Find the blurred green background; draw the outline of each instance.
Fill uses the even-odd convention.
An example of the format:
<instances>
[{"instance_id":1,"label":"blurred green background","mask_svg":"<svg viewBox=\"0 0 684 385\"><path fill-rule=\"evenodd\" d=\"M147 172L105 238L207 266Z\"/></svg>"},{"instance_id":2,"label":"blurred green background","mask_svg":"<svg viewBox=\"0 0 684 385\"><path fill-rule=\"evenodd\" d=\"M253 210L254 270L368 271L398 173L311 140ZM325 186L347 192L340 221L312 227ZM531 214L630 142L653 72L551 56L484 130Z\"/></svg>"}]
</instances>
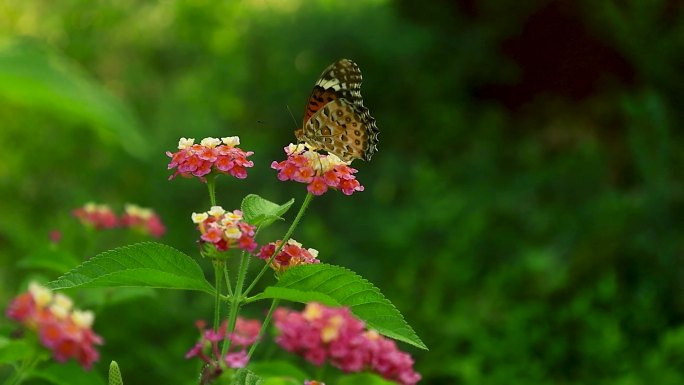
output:
<instances>
[{"instance_id":1,"label":"blurred green background","mask_svg":"<svg viewBox=\"0 0 684 385\"><path fill-rule=\"evenodd\" d=\"M247 180L218 179L218 200L225 207L236 207L247 192L278 202L305 197L302 184L278 182L269 162L283 158L282 147L295 140L288 105L299 122L315 79L327 65L340 58L354 59L364 72L362 94L381 131L379 150L370 163L354 162L366 191L349 197L333 192L314 200L294 238L319 250L322 261L349 267L378 285L432 350L412 352L426 384L684 384L684 230L682 186L684 98L684 4L675 0L482 1L466 0L395 0L95 1L3 0L0 4L0 280L0 303L6 304L29 277L54 278L54 274L20 267L19 262L47 240L50 229L61 229L65 243L86 255L87 236L69 211L90 200L121 208L126 201L157 209L169 229L162 241L196 256L196 234L188 215L209 206L205 186L192 179L168 180L166 150L174 150L179 137L238 136L256 164ZM111 358L119 361L127 384L194 383L198 367L182 357L196 339L195 318L211 319L211 299L198 294L160 291L130 300L106 300L97 305L96 329L107 341L95 370L104 373ZM121 245L123 234L100 235L94 252ZM279 237L287 227L281 223L261 240ZM264 313L259 306L247 308L256 317Z\"/></svg>"}]
</instances>

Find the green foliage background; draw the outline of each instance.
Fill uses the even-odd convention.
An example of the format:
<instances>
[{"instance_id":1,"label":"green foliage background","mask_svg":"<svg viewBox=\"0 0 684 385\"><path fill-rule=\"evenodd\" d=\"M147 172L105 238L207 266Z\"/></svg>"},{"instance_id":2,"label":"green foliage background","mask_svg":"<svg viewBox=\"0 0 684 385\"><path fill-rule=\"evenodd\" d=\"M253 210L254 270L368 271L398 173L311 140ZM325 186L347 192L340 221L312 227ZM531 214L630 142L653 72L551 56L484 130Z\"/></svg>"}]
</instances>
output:
<instances>
[{"instance_id":1,"label":"green foliage background","mask_svg":"<svg viewBox=\"0 0 684 385\"><path fill-rule=\"evenodd\" d=\"M156 208L170 230L162 241L192 254L196 235L188 215L209 206L204 185L184 178L168 182L166 150L174 150L178 138L239 135L256 164L246 181L219 179L218 200L226 207L236 207L246 193L257 193L275 202L304 197L303 185L278 182L269 165L294 138L288 105L298 122L314 81L324 67L343 56L357 61L364 73L363 95L381 130L379 151L370 163L356 164L365 192L349 197L331 193L314 201L294 238L320 251L321 260L353 269L378 285L432 350L413 352L425 384L684 384L684 296L682 155L684 112L684 6L672 0L515 1L301 0L38 1L4 0L0 6L0 297L5 304L30 277L55 278L49 273L21 268L18 263L46 240L50 229L61 229L65 243L86 255L122 244L123 234L100 235L95 249L69 211L91 200L121 208L126 201ZM96 330L108 340L96 369L105 374L110 360L118 360L126 383L194 383L198 365L181 358L196 339L195 318L211 319L211 300L194 293L169 292L121 294L102 292L98 300L79 294L97 310ZM286 228L281 224L265 236L278 237ZM263 309L248 309L257 317Z\"/></svg>"}]
</instances>

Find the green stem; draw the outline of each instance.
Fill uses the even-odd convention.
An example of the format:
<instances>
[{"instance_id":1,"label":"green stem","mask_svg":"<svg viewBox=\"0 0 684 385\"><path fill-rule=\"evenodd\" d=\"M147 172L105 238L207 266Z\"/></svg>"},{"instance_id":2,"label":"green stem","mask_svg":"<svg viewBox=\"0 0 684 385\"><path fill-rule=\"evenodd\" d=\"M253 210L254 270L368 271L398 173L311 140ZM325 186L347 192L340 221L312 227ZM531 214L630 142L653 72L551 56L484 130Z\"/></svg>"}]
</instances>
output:
<instances>
[{"instance_id":1,"label":"green stem","mask_svg":"<svg viewBox=\"0 0 684 385\"><path fill-rule=\"evenodd\" d=\"M248 304L257 301L261 299L257 293L257 295L249 297L244 296L243 305L246 304Z\"/></svg>"},{"instance_id":2,"label":"green stem","mask_svg":"<svg viewBox=\"0 0 684 385\"><path fill-rule=\"evenodd\" d=\"M244 298L242 292L249 262L249 254L243 251L238 271L237 281L234 292L234 296L232 298L228 320L228 326L225 340L223 345L221 357L225 356L229 349L231 344L230 335L234 330L238 314Z\"/></svg>"},{"instance_id":3,"label":"green stem","mask_svg":"<svg viewBox=\"0 0 684 385\"><path fill-rule=\"evenodd\" d=\"M223 265L225 265L225 262L218 260L214 260L212 264L213 264L215 277L215 291L216 289L215 303L214 324L213 322L214 331L218 331L220 322L220 315L221 293L222 275Z\"/></svg>"},{"instance_id":4,"label":"green stem","mask_svg":"<svg viewBox=\"0 0 684 385\"><path fill-rule=\"evenodd\" d=\"M270 266L272 261L276 257L287 242L290 238L295 229L299 223L306 209L311 201L313 197L313 193L307 193L307 194L296 216L283 238L271 257L264 266L250 285L244 292L244 296L247 296L251 291L266 271Z\"/></svg>"},{"instance_id":5,"label":"green stem","mask_svg":"<svg viewBox=\"0 0 684 385\"><path fill-rule=\"evenodd\" d=\"M33 354L24 360L19 368L17 368L13 375L5 383L5 385L16 385L21 384L26 377L40 360L40 354L37 350Z\"/></svg>"},{"instance_id":6,"label":"green stem","mask_svg":"<svg viewBox=\"0 0 684 385\"><path fill-rule=\"evenodd\" d=\"M209 174L206 178L210 201L211 206L216 206L215 183L216 177L217 176L213 174Z\"/></svg>"},{"instance_id":7,"label":"green stem","mask_svg":"<svg viewBox=\"0 0 684 385\"><path fill-rule=\"evenodd\" d=\"M223 272L222 273L224 262L217 260L212 260L213 264L215 277L215 291L216 289L214 320L213 326L215 331L218 331L220 323L220 314L221 292L221 287ZM215 182L216 178L216 175L210 174L206 178L206 180L211 206L216 206Z\"/></svg>"},{"instance_id":8,"label":"green stem","mask_svg":"<svg viewBox=\"0 0 684 385\"><path fill-rule=\"evenodd\" d=\"M224 273L226 285L228 290L228 294L232 297L233 293L232 285L228 269L228 265L226 262L224 265Z\"/></svg>"},{"instance_id":9,"label":"green stem","mask_svg":"<svg viewBox=\"0 0 684 385\"><path fill-rule=\"evenodd\" d=\"M279 302L279 299L273 299L272 303L262 325L257 338L253 345L251 347L248 353L248 357L251 359L253 353L257 346L261 340L270 322L273 313Z\"/></svg>"}]
</instances>

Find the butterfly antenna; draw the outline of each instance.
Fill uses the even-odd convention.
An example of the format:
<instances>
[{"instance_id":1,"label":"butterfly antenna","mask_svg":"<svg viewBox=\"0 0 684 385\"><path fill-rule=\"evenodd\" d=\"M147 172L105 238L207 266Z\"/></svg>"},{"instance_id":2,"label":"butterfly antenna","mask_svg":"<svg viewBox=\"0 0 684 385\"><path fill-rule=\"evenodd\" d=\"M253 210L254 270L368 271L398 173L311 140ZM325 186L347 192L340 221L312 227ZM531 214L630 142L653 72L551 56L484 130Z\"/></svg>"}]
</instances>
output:
<instances>
[{"instance_id":1,"label":"butterfly antenna","mask_svg":"<svg viewBox=\"0 0 684 385\"><path fill-rule=\"evenodd\" d=\"M296 121L296 120L293 115L291 109L290 111L289 105L286 105L286 109L287 109L293 121L293 123L295 127L295 129L299 129L300 128Z\"/></svg>"}]
</instances>

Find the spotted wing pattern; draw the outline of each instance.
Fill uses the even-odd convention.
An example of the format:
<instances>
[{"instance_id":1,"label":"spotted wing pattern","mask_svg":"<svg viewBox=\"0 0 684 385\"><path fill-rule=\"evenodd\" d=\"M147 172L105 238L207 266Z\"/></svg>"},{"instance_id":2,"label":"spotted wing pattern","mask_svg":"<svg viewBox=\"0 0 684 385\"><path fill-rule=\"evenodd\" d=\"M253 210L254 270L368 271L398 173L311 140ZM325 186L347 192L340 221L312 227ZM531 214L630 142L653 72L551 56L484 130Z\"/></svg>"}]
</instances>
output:
<instances>
[{"instance_id":1,"label":"spotted wing pattern","mask_svg":"<svg viewBox=\"0 0 684 385\"><path fill-rule=\"evenodd\" d=\"M303 128L295 132L297 138L315 148L322 149L336 155L346 162L357 158L369 161L377 150L378 136L378 129L373 118L363 103L360 91L362 79L360 69L353 61L346 59L341 59L328 67L321 75L313 89L305 112Z\"/></svg>"}]
</instances>

